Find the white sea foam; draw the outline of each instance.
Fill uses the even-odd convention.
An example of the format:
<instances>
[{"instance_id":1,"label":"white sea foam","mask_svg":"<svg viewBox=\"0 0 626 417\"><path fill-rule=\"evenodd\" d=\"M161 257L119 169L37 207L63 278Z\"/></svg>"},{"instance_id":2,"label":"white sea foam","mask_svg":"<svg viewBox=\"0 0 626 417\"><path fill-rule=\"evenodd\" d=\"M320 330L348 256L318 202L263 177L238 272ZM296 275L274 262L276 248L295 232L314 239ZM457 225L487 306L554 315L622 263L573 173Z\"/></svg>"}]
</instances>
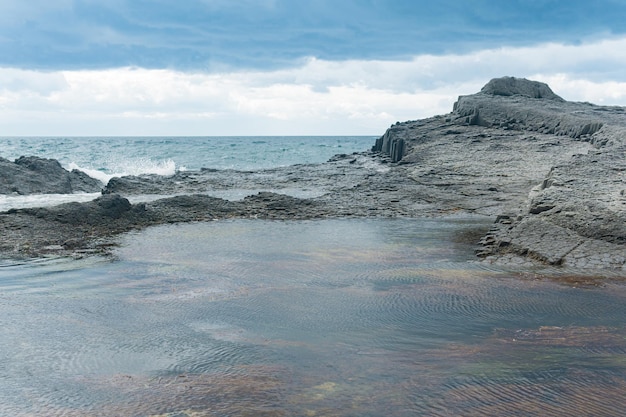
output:
<instances>
[{"instance_id":1,"label":"white sea foam","mask_svg":"<svg viewBox=\"0 0 626 417\"><path fill-rule=\"evenodd\" d=\"M79 193L75 194L45 194L23 195L0 195L0 213L11 209L38 207L46 207L69 202L85 202L93 200L102 194L100 193Z\"/></svg>"},{"instance_id":2,"label":"white sea foam","mask_svg":"<svg viewBox=\"0 0 626 417\"><path fill-rule=\"evenodd\" d=\"M163 161L156 161L146 158L137 158L109 164L106 168L97 169L81 166L75 163L69 163L65 168L69 170L77 169L98 180L106 185L111 178L129 175L154 174L166 176L173 175L176 171L176 166L174 161L170 159ZM102 194L98 192L96 193L52 194L16 195L0 195L0 212L6 211L12 209L39 207L46 207L69 202L85 202L93 200Z\"/></svg>"},{"instance_id":3,"label":"white sea foam","mask_svg":"<svg viewBox=\"0 0 626 417\"><path fill-rule=\"evenodd\" d=\"M167 176L175 175L176 169L176 165L174 161L170 159L162 161L157 161L147 158L136 158L134 159L115 161L109 161L108 166L104 168L97 169L81 166L73 162L67 165L69 170L76 169L83 172L93 178L97 179L106 185L111 178L133 175L152 174Z\"/></svg>"}]
</instances>

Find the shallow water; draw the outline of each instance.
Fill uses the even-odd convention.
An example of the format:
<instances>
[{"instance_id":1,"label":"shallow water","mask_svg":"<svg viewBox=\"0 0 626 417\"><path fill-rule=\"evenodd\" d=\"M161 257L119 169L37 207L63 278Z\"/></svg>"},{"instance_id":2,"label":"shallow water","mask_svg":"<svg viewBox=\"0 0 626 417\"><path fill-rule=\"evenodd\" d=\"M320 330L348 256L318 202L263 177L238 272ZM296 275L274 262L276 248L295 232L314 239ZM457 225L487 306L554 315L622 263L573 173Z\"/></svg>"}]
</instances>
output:
<instances>
[{"instance_id":1,"label":"shallow water","mask_svg":"<svg viewBox=\"0 0 626 417\"><path fill-rule=\"evenodd\" d=\"M602 287L574 288L472 263L471 247L457 240L460 233L475 226L472 220L333 220L300 222L230 221L158 227L125 237L113 260L98 258L0 263L0 416L96 416L253 416L574 415L620 415L626 402L626 287L614 283Z\"/></svg>"}]
</instances>

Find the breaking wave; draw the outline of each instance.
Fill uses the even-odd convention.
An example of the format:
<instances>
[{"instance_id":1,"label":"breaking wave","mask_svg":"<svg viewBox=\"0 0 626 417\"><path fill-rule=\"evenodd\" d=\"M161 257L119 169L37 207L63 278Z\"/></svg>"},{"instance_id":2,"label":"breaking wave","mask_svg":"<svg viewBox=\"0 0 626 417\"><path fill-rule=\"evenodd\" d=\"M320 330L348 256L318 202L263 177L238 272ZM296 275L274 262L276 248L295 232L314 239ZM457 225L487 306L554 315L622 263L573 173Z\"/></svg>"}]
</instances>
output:
<instances>
[{"instance_id":1,"label":"breaking wave","mask_svg":"<svg viewBox=\"0 0 626 417\"><path fill-rule=\"evenodd\" d=\"M106 167L94 168L81 166L72 162L66 167L70 170L76 169L83 172L93 178L97 179L106 185L111 178L132 175L134 176L148 174L152 174L164 176L170 176L175 174L177 170L184 171L186 167L180 167L177 169L175 162L171 159L157 161L147 158L136 158L132 159L109 162Z\"/></svg>"}]
</instances>

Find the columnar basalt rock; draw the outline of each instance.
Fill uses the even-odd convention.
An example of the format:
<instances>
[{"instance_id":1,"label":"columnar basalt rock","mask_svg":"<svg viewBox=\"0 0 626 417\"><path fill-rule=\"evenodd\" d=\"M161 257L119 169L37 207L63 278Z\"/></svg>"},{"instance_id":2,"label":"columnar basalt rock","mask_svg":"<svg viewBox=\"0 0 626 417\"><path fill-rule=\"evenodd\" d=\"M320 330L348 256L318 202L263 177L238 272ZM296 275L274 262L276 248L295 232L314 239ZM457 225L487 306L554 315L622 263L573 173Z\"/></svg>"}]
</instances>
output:
<instances>
[{"instance_id":1,"label":"columnar basalt rock","mask_svg":"<svg viewBox=\"0 0 626 417\"><path fill-rule=\"evenodd\" d=\"M454 106L453 111L469 125L476 125L508 129L533 131L542 133L568 136L575 139L582 139L587 138L599 131L604 124L619 117L619 113L623 114L623 109L594 106L587 103L575 103L567 102L555 94L546 84L512 77L491 80L479 93L468 96L460 96Z\"/></svg>"},{"instance_id":2,"label":"columnar basalt rock","mask_svg":"<svg viewBox=\"0 0 626 417\"><path fill-rule=\"evenodd\" d=\"M404 155L406 150L404 136L407 132L405 126L398 124L390 128L386 131L384 135L377 139L371 151L380 152L389 156L392 162L397 162L401 160Z\"/></svg>"}]
</instances>

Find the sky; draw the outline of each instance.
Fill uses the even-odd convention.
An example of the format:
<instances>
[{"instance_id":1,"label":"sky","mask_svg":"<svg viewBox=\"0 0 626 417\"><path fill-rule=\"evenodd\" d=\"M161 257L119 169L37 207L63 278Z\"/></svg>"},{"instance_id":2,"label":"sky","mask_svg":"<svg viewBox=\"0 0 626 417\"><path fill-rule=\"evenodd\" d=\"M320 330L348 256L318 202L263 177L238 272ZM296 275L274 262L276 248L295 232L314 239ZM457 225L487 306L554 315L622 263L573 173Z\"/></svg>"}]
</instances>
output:
<instances>
[{"instance_id":1,"label":"sky","mask_svg":"<svg viewBox=\"0 0 626 417\"><path fill-rule=\"evenodd\" d=\"M98 136L129 135L163 136L290 135L381 135L392 123L449 113L457 96L475 93L493 77L514 76L545 82L564 99L606 105L626 106L626 0L130 0L0 0L0 136Z\"/></svg>"}]
</instances>

